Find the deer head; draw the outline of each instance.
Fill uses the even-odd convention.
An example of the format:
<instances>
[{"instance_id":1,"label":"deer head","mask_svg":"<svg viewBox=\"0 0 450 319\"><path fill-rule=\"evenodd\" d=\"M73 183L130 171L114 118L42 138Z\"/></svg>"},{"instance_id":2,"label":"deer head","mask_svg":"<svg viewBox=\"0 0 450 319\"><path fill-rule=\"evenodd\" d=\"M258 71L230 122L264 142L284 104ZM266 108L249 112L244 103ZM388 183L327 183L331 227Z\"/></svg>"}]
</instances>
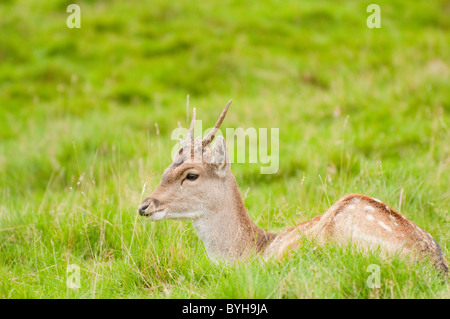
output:
<instances>
[{"instance_id":1,"label":"deer head","mask_svg":"<svg viewBox=\"0 0 450 319\"><path fill-rule=\"evenodd\" d=\"M165 219L194 220L203 216L208 212L213 211L212 207L223 199L229 180L234 180L230 170L230 162L227 147L223 137L218 136L212 150L209 146L223 121L232 101L230 99L214 127L205 138L195 140L193 131L196 118L196 113L194 108L188 136L183 142L177 156L173 162L163 173L160 185L154 190L152 194L143 201L138 210L141 216L148 216L153 222Z\"/></svg>"}]
</instances>

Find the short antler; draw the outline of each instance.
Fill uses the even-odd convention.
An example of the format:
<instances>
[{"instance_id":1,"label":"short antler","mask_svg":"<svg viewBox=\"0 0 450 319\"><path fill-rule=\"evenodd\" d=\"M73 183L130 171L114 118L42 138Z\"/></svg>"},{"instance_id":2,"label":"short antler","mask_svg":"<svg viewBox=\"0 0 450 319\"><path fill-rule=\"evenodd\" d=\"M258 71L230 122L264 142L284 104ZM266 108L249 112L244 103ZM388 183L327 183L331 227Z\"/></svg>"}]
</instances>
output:
<instances>
[{"instance_id":1,"label":"short antler","mask_svg":"<svg viewBox=\"0 0 450 319\"><path fill-rule=\"evenodd\" d=\"M184 141L180 139L180 144L181 142L182 146L179 151L178 154L182 154L185 147L187 147L187 141L189 141L191 150L191 156L193 156L194 144L194 129L196 118L196 110L197 109L193 108L193 114L189 130L187 138Z\"/></svg>"},{"instance_id":2,"label":"short antler","mask_svg":"<svg viewBox=\"0 0 450 319\"><path fill-rule=\"evenodd\" d=\"M223 121L225 117L229 107L232 102L232 100L230 100L225 107L220 116L214 127L202 141L202 148L203 148L210 144L214 138ZM190 143L191 157L195 156L194 155L194 131L193 133L196 117L196 110L197 109L193 108L193 114L192 119L189 130L188 136L184 143L188 143L189 142ZM179 151L180 156L182 154L185 147L187 147L187 144L184 144Z\"/></svg>"},{"instance_id":3,"label":"short antler","mask_svg":"<svg viewBox=\"0 0 450 319\"><path fill-rule=\"evenodd\" d=\"M214 127L202 141L202 148L203 148L210 144L214 138L223 121L225 117L229 107L232 102L232 100L230 100L225 107L220 116Z\"/></svg>"},{"instance_id":4,"label":"short antler","mask_svg":"<svg viewBox=\"0 0 450 319\"><path fill-rule=\"evenodd\" d=\"M197 109L193 108L193 112L191 124L190 125L188 139L190 140L191 146L191 158L195 157L194 156L194 128L196 117L196 110Z\"/></svg>"}]
</instances>

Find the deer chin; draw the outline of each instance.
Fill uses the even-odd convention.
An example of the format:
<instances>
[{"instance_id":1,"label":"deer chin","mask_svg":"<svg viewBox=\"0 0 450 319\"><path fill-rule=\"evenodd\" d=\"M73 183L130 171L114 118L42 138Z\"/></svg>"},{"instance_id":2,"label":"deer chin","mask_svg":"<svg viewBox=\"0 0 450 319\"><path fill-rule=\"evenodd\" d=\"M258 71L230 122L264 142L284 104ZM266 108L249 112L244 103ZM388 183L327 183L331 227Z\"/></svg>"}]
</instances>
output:
<instances>
[{"instance_id":1,"label":"deer chin","mask_svg":"<svg viewBox=\"0 0 450 319\"><path fill-rule=\"evenodd\" d=\"M149 220L154 221L159 221L165 219L167 215L167 210L165 209L161 209L163 210L159 210L148 213L146 216L148 216Z\"/></svg>"}]
</instances>

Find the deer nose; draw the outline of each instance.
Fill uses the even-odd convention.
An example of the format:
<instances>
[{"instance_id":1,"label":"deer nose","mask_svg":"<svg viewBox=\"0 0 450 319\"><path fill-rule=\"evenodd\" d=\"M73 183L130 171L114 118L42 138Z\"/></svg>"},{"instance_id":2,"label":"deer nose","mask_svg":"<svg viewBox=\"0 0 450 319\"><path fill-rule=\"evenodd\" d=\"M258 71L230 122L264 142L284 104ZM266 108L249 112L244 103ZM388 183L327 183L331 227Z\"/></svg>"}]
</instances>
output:
<instances>
[{"instance_id":1,"label":"deer nose","mask_svg":"<svg viewBox=\"0 0 450 319\"><path fill-rule=\"evenodd\" d=\"M146 214L146 210L149 206L149 204L145 203L141 205L140 205L138 209L140 215L142 216Z\"/></svg>"}]
</instances>

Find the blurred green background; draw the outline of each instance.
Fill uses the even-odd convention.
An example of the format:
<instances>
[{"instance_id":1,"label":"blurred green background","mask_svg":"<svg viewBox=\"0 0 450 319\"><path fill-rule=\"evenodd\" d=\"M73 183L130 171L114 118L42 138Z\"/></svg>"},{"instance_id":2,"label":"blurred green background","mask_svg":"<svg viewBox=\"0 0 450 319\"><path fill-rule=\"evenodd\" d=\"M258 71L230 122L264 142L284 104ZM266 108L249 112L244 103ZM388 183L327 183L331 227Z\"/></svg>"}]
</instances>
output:
<instances>
[{"instance_id":1,"label":"blurred green background","mask_svg":"<svg viewBox=\"0 0 450 319\"><path fill-rule=\"evenodd\" d=\"M393 269L376 294L364 285L364 270L353 269L360 275L334 276L341 284L335 286L324 280L341 252L329 251L330 265L302 263L303 271L315 269L310 276L292 286L263 290L271 279L278 283L291 272L264 272L217 268L206 259L203 247L189 223L167 222L151 224L137 217L136 208L158 183L163 170L171 163L170 152L175 143L169 136L179 123L186 128L186 95L190 95L190 108L195 107L205 129L213 124L230 97L234 101L222 127L280 128L279 171L272 175L260 175L260 164L233 164L233 169L250 214L260 227L276 231L322 213L345 193L358 192L379 198L432 234L448 254L450 163L450 1L376 1L381 8L381 29L369 29L366 24L368 1L262 1L247 3L240 1L77 1L81 8L81 29L69 29L66 25L68 1L2 0L0 10L0 297L261 297L449 297L448 287L430 284L420 272L411 277L412 269ZM67 265L76 264L82 268L82 288L73 290L66 288ZM352 257L344 254L342 263L352 268ZM239 284L248 287L249 279L257 290L240 290ZM316 293L306 288L316 284Z\"/></svg>"}]
</instances>

